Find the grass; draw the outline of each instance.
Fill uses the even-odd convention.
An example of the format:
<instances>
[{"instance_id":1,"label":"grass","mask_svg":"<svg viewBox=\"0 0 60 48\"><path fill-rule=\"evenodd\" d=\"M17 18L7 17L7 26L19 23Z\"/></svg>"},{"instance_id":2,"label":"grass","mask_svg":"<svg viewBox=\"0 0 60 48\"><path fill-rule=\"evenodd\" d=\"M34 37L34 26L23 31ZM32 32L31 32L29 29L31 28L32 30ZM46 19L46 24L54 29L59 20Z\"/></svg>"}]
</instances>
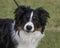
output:
<instances>
[{"instance_id":1,"label":"grass","mask_svg":"<svg viewBox=\"0 0 60 48\"><path fill-rule=\"evenodd\" d=\"M59 38L60 32L57 31L57 33L54 31L47 31L45 38L43 39L41 44L40 44L38 48L60 48L60 36Z\"/></svg>"},{"instance_id":2,"label":"grass","mask_svg":"<svg viewBox=\"0 0 60 48\"><path fill-rule=\"evenodd\" d=\"M17 1L20 5L31 6L31 8L35 8L34 9L38 7L42 7L46 9L49 13L51 18L48 19L48 21L45 31L46 34L41 43L42 44L39 44L38 48L60 48L60 0L17 0ZM14 17L14 13L13 13L17 6L15 4L13 0L0 0L0 18L12 18L13 19Z\"/></svg>"}]
</instances>

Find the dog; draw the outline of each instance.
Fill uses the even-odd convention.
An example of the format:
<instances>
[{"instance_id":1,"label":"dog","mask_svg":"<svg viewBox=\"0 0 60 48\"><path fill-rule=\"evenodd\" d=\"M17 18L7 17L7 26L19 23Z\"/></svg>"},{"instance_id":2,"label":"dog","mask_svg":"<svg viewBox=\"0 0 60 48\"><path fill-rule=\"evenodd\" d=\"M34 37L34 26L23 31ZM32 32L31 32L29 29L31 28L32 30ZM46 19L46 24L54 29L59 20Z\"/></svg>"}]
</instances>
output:
<instances>
[{"instance_id":1,"label":"dog","mask_svg":"<svg viewBox=\"0 0 60 48\"><path fill-rule=\"evenodd\" d=\"M34 9L31 8L26 6L22 6L18 5L18 3L14 0L15 4L16 2L17 7L14 13L15 14L15 18L13 19L0 19L0 48L37 48L38 45L40 41L41 41L45 34L44 30L48 19L49 18L49 14L46 10L41 7Z\"/></svg>"}]
</instances>

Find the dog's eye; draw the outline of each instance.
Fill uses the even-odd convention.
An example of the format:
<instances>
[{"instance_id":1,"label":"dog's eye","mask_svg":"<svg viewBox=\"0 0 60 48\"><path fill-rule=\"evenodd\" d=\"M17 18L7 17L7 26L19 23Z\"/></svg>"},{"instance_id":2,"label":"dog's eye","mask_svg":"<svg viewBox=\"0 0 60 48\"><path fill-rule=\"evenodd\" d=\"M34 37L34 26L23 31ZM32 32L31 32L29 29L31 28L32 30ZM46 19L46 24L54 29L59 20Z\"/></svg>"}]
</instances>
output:
<instances>
[{"instance_id":1,"label":"dog's eye","mask_svg":"<svg viewBox=\"0 0 60 48\"><path fill-rule=\"evenodd\" d=\"M33 17L33 19L36 19L36 17Z\"/></svg>"},{"instance_id":2,"label":"dog's eye","mask_svg":"<svg viewBox=\"0 0 60 48\"><path fill-rule=\"evenodd\" d=\"M25 16L28 18L29 18L29 16Z\"/></svg>"}]
</instances>

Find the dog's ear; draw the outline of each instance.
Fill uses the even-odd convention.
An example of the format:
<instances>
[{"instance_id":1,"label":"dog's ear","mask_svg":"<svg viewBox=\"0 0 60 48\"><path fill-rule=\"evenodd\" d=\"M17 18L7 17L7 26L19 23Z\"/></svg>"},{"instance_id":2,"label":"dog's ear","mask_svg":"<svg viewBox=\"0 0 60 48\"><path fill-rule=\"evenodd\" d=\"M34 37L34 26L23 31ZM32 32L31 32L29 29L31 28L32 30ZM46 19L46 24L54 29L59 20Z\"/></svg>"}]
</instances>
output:
<instances>
[{"instance_id":1,"label":"dog's ear","mask_svg":"<svg viewBox=\"0 0 60 48\"><path fill-rule=\"evenodd\" d=\"M15 12L15 16L20 16L25 12L27 7L23 6L19 6L15 11L14 14Z\"/></svg>"},{"instance_id":2,"label":"dog's ear","mask_svg":"<svg viewBox=\"0 0 60 48\"><path fill-rule=\"evenodd\" d=\"M48 17L49 19L49 14L46 10L41 7L36 9L38 15L40 26L41 24L42 30L41 32L44 32L44 30Z\"/></svg>"},{"instance_id":3,"label":"dog's ear","mask_svg":"<svg viewBox=\"0 0 60 48\"><path fill-rule=\"evenodd\" d=\"M39 8L36 9L36 10L38 14L38 17L42 24L44 24L47 20L47 18L51 18L49 16L49 14L46 10L41 7Z\"/></svg>"}]
</instances>

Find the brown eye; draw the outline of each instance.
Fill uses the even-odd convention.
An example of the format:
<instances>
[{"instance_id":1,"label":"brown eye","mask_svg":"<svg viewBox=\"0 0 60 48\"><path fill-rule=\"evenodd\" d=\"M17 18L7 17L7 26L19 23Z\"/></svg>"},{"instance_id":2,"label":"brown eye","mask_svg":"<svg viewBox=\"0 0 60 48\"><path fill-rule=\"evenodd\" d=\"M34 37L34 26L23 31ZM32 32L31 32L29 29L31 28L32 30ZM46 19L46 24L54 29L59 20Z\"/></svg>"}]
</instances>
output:
<instances>
[{"instance_id":1,"label":"brown eye","mask_svg":"<svg viewBox=\"0 0 60 48\"><path fill-rule=\"evenodd\" d=\"M33 17L33 19L36 19L36 17Z\"/></svg>"},{"instance_id":2,"label":"brown eye","mask_svg":"<svg viewBox=\"0 0 60 48\"><path fill-rule=\"evenodd\" d=\"M29 16L25 16L28 18L29 18Z\"/></svg>"}]
</instances>

